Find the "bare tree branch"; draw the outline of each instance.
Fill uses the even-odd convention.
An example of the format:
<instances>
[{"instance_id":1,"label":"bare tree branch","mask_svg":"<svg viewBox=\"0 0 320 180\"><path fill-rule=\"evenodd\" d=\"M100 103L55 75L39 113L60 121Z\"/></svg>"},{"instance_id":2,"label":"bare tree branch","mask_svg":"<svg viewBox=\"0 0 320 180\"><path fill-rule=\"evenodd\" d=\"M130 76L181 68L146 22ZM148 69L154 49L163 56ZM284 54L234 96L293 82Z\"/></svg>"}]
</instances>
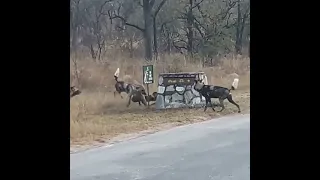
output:
<instances>
[{"instance_id":1,"label":"bare tree branch","mask_svg":"<svg viewBox=\"0 0 320 180\"><path fill-rule=\"evenodd\" d=\"M206 27L202 24L200 22L196 17L193 17L196 23L206 31L208 30L207 27Z\"/></svg>"},{"instance_id":2,"label":"bare tree branch","mask_svg":"<svg viewBox=\"0 0 320 180\"><path fill-rule=\"evenodd\" d=\"M114 19L118 18L122 20L125 24L126 25L133 27L143 32L145 31L144 28L142 28L138 26L127 22L126 19L121 16L117 15L114 15L110 17L110 19Z\"/></svg>"},{"instance_id":3,"label":"bare tree branch","mask_svg":"<svg viewBox=\"0 0 320 180\"><path fill-rule=\"evenodd\" d=\"M227 28L229 28L233 26L233 25L237 23L235 21L234 24L229 25L229 21L231 16L233 13L229 13L227 18L226 21L226 25L222 27L229 29Z\"/></svg>"},{"instance_id":4,"label":"bare tree branch","mask_svg":"<svg viewBox=\"0 0 320 180\"><path fill-rule=\"evenodd\" d=\"M176 42L173 42L173 45L175 48L180 50L183 49L187 50L188 49L184 46L179 46L174 43Z\"/></svg>"},{"instance_id":5,"label":"bare tree branch","mask_svg":"<svg viewBox=\"0 0 320 180\"><path fill-rule=\"evenodd\" d=\"M100 11L98 12L102 12L104 7L105 7L106 4L113 1L114 0L106 0L100 7Z\"/></svg>"},{"instance_id":6,"label":"bare tree branch","mask_svg":"<svg viewBox=\"0 0 320 180\"><path fill-rule=\"evenodd\" d=\"M197 22L195 23L194 24L197 31L198 31L202 38L204 38L204 34L200 28L199 25L201 24Z\"/></svg>"},{"instance_id":7,"label":"bare tree branch","mask_svg":"<svg viewBox=\"0 0 320 180\"><path fill-rule=\"evenodd\" d=\"M155 0L146 0L149 1L150 8L152 8L155 2Z\"/></svg>"},{"instance_id":8,"label":"bare tree branch","mask_svg":"<svg viewBox=\"0 0 320 180\"><path fill-rule=\"evenodd\" d=\"M143 7L143 3L139 0L137 0L138 5L141 7Z\"/></svg>"},{"instance_id":9,"label":"bare tree branch","mask_svg":"<svg viewBox=\"0 0 320 180\"><path fill-rule=\"evenodd\" d=\"M164 26L165 26L170 23L174 21L175 20L170 20L163 22L161 25L160 32L162 32L164 28Z\"/></svg>"},{"instance_id":10,"label":"bare tree branch","mask_svg":"<svg viewBox=\"0 0 320 180\"><path fill-rule=\"evenodd\" d=\"M177 43L182 42L186 44L187 44L187 41L183 40L184 39L180 39L175 41L173 41Z\"/></svg>"},{"instance_id":11,"label":"bare tree branch","mask_svg":"<svg viewBox=\"0 0 320 180\"><path fill-rule=\"evenodd\" d=\"M119 3L119 5L117 9L117 15L114 10L112 13L109 9L107 13L108 14L104 13L101 13L105 15L108 15L110 20L117 19L121 19L124 23L125 25L133 27L143 32L145 31L144 28L142 28L137 25L127 22L127 20L123 17L119 15L120 13L121 8L122 4Z\"/></svg>"},{"instance_id":12,"label":"bare tree branch","mask_svg":"<svg viewBox=\"0 0 320 180\"><path fill-rule=\"evenodd\" d=\"M168 0L162 0L162 1L159 5L158 7L153 14L153 17L156 17L159 12L163 6L166 2Z\"/></svg>"},{"instance_id":13,"label":"bare tree branch","mask_svg":"<svg viewBox=\"0 0 320 180\"><path fill-rule=\"evenodd\" d=\"M192 8L193 9L199 6L204 0L201 0L201 1L195 4Z\"/></svg>"}]
</instances>

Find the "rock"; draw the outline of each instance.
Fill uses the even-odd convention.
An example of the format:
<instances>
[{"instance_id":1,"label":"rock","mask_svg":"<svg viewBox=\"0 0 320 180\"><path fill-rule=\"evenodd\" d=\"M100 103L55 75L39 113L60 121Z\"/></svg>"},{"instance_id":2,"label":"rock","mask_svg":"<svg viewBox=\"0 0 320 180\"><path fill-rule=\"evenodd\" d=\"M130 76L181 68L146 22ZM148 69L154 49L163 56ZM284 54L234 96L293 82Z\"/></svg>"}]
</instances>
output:
<instances>
[{"instance_id":1,"label":"rock","mask_svg":"<svg viewBox=\"0 0 320 180\"><path fill-rule=\"evenodd\" d=\"M175 90L179 92L180 94L184 92L185 91L185 87L177 86Z\"/></svg>"},{"instance_id":2,"label":"rock","mask_svg":"<svg viewBox=\"0 0 320 180\"><path fill-rule=\"evenodd\" d=\"M161 94L163 94L165 90L165 87L163 86L158 86L158 92L156 93Z\"/></svg>"},{"instance_id":3,"label":"rock","mask_svg":"<svg viewBox=\"0 0 320 180\"><path fill-rule=\"evenodd\" d=\"M196 106L194 105L199 104L201 103L201 98L199 97L195 97L192 101L192 106Z\"/></svg>"},{"instance_id":4,"label":"rock","mask_svg":"<svg viewBox=\"0 0 320 180\"><path fill-rule=\"evenodd\" d=\"M188 107L186 104L177 102L173 102L171 103L167 106L165 107L168 108L183 108Z\"/></svg>"},{"instance_id":5,"label":"rock","mask_svg":"<svg viewBox=\"0 0 320 180\"><path fill-rule=\"evenodd\" d=\"M177 94L179 93L175 93L171 96L172 98L172 102L177 102L184 103L184 96Z\"/></svg>"},{"instance_id":6,"label":"rock","mask_svg":"<svg viewBox=\"0 0 320 180\"><path fill-rule=\"evenodd\" d=\"M165 106L170 103L172 102L172 97L168 95L165 96L165 100L164 103L165 101Z\"/></svg>"},{"instance_id":7,"label":"rock","mask_svg":"<svg viewBox=\"0 0 320 180\"><path fill-rule=\"evenodd\" d=\"M176 78L171 74L173 73L168 74L164 74L164 73L159 75L158 82L158 96L156 102L156 109L174 108L191 107L201 107L205 105L205 98L199 95L201 94L195 90L194 90L193 86L191 83L183 85L178 86L170 85L166 87L164 86L162 76L171 77ZM191 74L185 73L176 73L178 77L192 75L196 75L192 77L196 77L198 75L199 75L204 78L206 76L202 73L189 73Z\"/></svg>"},{"instance_id":8,"label":"rock","mask_svg":"<svg viewBox=\"0 0 320 180\"><path fill-rule=\"evenodd\" d=\"M200 96L199 92L197 91L193 88L191 90L194 95L198 97Z\"/></svg>"},{"instance_id":9,"label":"rock","mask_svg":"<svg viewBox=\"0 0 320 180\"><path fill-rule=\"evenodd\" d=\"M158 95L156 100L156 104L154 105L156 105L156 109L164 109L165 108L165 104L163 103L165 103L164 98L162 95Z\"/></svg>"},{"instance_id":10,"label":"rock","mask_svg":"<svg viewBox=\"0 0 320 180\"><path fill-rule=\"evenodd\" d=\"M191 90L193 88L191 87L193 86L189 85L187 86L186 86L185 90Z\"/></svg>"},{"instance_id":11,"label":"rock","mask_svg":"<svg viewBox=\"0 0 320 180\"><path fill-rule=\"evenodd\" d=\"M185 103L188 104L192 104L192 99L194 96L191 91L192 90L187 90L184 95Z\"/></svg>"},{"instance_id":12,"label":"rock","mask_svg":"<svg viewBox=\"0 0 320 180\"><path fill-rule=\"evenodd\" d=\"M173 85L171 85L167 87L166 90L167 91L175 91L175 89Z\"/></svg>"}]
</instances>

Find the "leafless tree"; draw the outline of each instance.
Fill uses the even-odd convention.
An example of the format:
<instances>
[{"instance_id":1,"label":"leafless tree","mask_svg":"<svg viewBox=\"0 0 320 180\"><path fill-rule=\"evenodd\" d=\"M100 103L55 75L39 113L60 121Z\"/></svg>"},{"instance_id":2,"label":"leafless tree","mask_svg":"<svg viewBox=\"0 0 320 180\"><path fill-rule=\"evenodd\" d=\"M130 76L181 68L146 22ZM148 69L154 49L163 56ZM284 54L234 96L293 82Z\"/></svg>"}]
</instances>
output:
<instances>
[{"instance_id":1,"label":"leafless tree","mask_svg":"<svg viewBox=\"0 0 320 180\"><path fill-rule=\"evenodd\" d=\"M133 27L143 32L144 36L145 56L146 60L152 60L152 55L153 57L152 50L152 23L154 19L155 21L156 16L165 2L167 0L163 0L155 11L153 12L155 1L156 0L142 0L142 4L139 0L138 2L141 7L142 5L143 10L144 28L143 28L139 26L128 22L127 18L125 18L122 14L121 16L121 11L122 3L118 3L119 6L118 6L117 10L109 11L108 12L110 19L114 19L116 18L121 19L124 23L125 25Z\"/></svg>"},{"instance_id":2,"label":"leafless tree","mask_svg":"<svg viewBox=\"0 0 320 180\"><path fill-rule=\"evenodd\" d=\"M237 0L237 14L238 12L236 31L236 41L235 45L236 53L238 54L242 54L242 44L244 28L245 28L247 21L250 16L250 2L243 2L243 0Z\"/></svg>"},{"instance_id":3,"label":"leafless tree","mask_svg":"<svg viewBox=\"0 0 320 180\"><path fill-rule=\"evenodd\" d=\"M86 0L71 0L70 19L70 51L75 52L82 51L98 61L102 59L109 49L119 50L122 52L128 52L128 57L136 57L140 56L139 51L144 51L144 56L146 60L157 59L158 54L179 52L188 54L195 60L202 58L204 61L211 60L232 52L241 54L243 49L250 49L249 44L250 28L250 0L181 0L177 1L159 0L96 0L92 1ZM141 40L144 40L143 47L139 46Z\"/></svg>"},{"instance_id":4,"label":"leafless tree","mask_svg":"<svg viewBox=\"0 0 320 180\"><path fill-rule=\"evenodd\" d=\"M153 22L153 32L154 38L153 36L154 43L153 41L154 47L154 53L157 60L158 57L158 49L157 34L157 25L156 20L157 16L161 9L163 7L167 0L162 0L158 7L156 9L152 14Z\"/></svg>"}]
</instances>

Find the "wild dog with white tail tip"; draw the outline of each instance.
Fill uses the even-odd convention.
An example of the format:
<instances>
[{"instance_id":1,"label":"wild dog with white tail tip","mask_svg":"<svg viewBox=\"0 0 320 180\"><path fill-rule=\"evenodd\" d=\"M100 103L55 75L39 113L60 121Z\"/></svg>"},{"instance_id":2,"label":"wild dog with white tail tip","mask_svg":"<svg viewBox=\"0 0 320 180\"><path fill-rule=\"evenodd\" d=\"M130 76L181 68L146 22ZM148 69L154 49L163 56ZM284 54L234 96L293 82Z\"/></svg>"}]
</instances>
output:
<instances>
[{"instance_id":1,"label":"wild dog with white tail tip","mask_svg":"<svg viewBox=\"0 0 320 180\"><path fill-rule=\"evenodd\" d=\"M114 91L114 96L115 98L117 92L121 97L122 98L124 97L120 94L123 92L124 92L128 94L130 93L130 88L131 88L129 84L128 84L123 81L119 81L118 78L120 73L120 69L118 67L114 75L114 77L116 82L115 85L115 90L117 91Z\"/></svg>"},{"instance_id":2,"label":"wild dog with white tail tip","mask_svg":"<svg viewBox=\"0 0 320 180\"><path fill-rule=\"evenodd\" d=\"M114 98L117 91L118 92L122 99L121 92L123 92L127 93L128 97L128 101L127 106L128 108L131 102L131 101L136 102L138 102L140 106L141 105L141 101L146 107L147 103L147 102L145 98L146 94L146 92L144 86L136 81L135 84L130 84L126 83L123 81L119 81L118 79L120 72L119 68L115 71L114 77L116 81L115 87L116 91L114 91Z\"/></svg>"},{"instance_id":3,"label":"wild dog with white tail tip","mask_svg":"<svg viewBox=\"0 0 320 180\"><path fill-rule=\"evenodd\" d=\"M238 109L238 113L240 113L241 112L240 107L238 104L233 101L232 97L231 90L236 90L238 86L239 80L238 78L235 78L232 84L230 89L224 87L211 85L206 85L201 81L203 80L195 80L195 82L194 89L200 93L201 95L205 97L206 101L206 103L204 111L208 110L207 109L208 103L210 103L213 110L214 111L215 111L214 107L211 101L211 98L218 98L219 100L220 105L222 108L219 112L223 111L225 108L223 101L226 99L231 103L235 105Z\"/></svg>"}]
</instances>

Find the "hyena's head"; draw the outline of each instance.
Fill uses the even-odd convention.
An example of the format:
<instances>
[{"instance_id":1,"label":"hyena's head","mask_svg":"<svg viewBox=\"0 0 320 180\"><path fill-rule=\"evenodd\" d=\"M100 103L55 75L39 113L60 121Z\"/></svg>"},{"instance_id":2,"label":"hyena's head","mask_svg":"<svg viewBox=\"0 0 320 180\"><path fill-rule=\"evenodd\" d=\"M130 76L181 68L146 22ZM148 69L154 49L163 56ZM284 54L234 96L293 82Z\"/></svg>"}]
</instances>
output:
<instances>
[{"instance_id":1,"label":"hyena's head","mask_svg":"<svg viewBox=\"0 0 320 180\"><path fill-rule=\"evenodd\" d=\"M71 98L77 95L81 94L81 91L77 88L75 86L71 86L70 89L70 98Z\"/></svg>"}]
</instances>

